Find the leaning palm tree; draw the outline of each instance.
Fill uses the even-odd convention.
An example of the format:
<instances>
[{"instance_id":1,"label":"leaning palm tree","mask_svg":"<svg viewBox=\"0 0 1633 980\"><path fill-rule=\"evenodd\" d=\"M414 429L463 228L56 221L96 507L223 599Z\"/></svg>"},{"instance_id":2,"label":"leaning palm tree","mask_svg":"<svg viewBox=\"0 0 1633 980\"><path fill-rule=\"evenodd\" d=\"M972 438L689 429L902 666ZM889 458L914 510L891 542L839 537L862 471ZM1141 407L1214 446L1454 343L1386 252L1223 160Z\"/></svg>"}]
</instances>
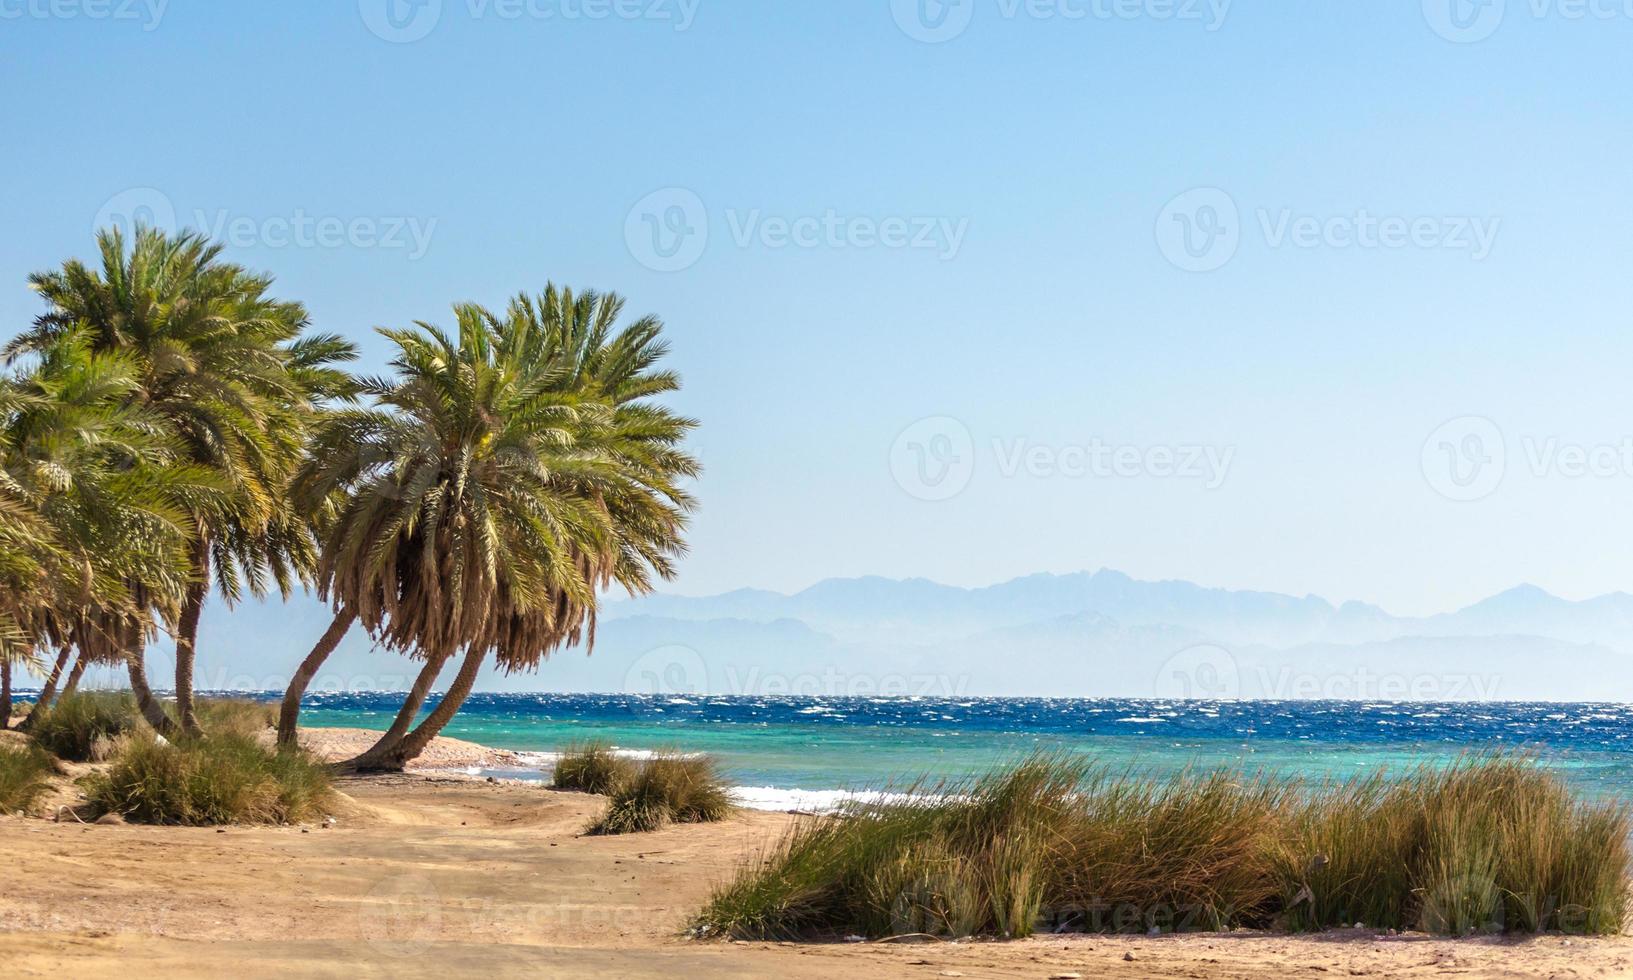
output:
<instances>
[{"instance_id":1,"label":"leaning palm tree","mask_svg":"<svg viewBox=\"0 0 1633 980\"><path fill-rule=\"evenodd\" d=\"M219 260L221 248L190 232L173 236L139 227L129 244L117 229L99 234L100 269L70 260L60 270L32 275L31 284L48 303L48 311L7 347L7 358L44 349L68 331L87 331L94 350L128 355L140 380L131 400L157 414L182 445L186 461L216 472L231 492L224 501L189 515L193 530L188 550L193 575L175 622L177 720L182 730L197 732L192 682L199 620L212 585L230 605L247 593L262 597L273 585L286 597L316 559L304 521L285 507L287 481L299 460L312 407L341 383L330 365L353 355L350 344L330 336L301 338L308 317L301 304L270 299L271 279ZM147 689L142 648L124 651L144 714L164 732L173 727ZM134 644L149 631L117 630Z\"/></svg>"},{"instance_id":2,"label":"leaning palm tree","mask_svg":"<svg viewBox=\"0 0 1633 980\"><path fill-rule=\"evenodd\" d=\"M374 747L349 763L359 769L398 769L418 755L460 708L491 654L506 672L535 668L557 648L593 637L598 591L616 583L636 595L672 574L692 501L680 484L698 471L681 444L694 423L650 401L679 387L678 377L655 367L667 351L654 317L614 330L622 303L617 297L550 289L537 299L518 298L502 318L474 305L456 307L457 337L421 322L412 330L382 330L398 347L395 378L365 383L376 407L336 413L318 433L296 486L302 499L330 502L336 509L323 534L317 586L336 608L336 620L287 692L281 738L289 742L303 685L354 618L382 644L424 663L391 727ZM461 653L461 664L444 697L418 728L413 722L441 672Z\"/></svg>"}]
</instances>

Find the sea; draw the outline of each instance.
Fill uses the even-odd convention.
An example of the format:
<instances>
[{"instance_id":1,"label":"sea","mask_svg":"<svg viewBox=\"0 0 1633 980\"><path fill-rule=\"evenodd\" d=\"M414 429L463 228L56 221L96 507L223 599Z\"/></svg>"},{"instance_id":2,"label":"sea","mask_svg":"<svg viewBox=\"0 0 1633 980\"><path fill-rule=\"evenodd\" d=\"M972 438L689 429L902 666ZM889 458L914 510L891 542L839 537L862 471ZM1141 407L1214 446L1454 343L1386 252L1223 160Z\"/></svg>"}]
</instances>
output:
<instances>
[{"instance_id":1,"label":"sea","mask_svg":"<svg viewBox=\"0 0 1633 980\"><path fill-rule=\"evenodd\" d=\"M529 781L548 779L557 754L574 743L598 739L635 758L663 750L714 755L743 805L771 810L824 810L851 794L896 789L922 777L935 781L973 775L1040 750L1080 754L1109 770L1155 776L1218 768L1319 781L1383 772L1392 776L1489 752L1523 753L1561 776L1585 796L1633 798L1633 704L1479 702L1239 701L1110 699L531 694L473 694L443 734L521 753L525 766L469 773ZM401 694L325 693L308 696L303 713L304 725L384 729L395 715Z\"/></svg>"}]
</instances>

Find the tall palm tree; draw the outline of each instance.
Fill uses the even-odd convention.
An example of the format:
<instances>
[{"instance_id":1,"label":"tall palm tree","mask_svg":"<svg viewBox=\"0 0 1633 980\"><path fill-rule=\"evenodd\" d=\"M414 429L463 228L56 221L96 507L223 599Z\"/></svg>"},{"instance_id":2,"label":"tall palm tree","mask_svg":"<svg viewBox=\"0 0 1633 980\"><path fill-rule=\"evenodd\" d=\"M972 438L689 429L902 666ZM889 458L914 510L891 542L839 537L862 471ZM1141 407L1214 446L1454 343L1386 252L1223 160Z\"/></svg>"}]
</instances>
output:
<instances>
[{"instance_id":1,"label":"tall palm tree","mask_svg":"<svg viewBox=\"0 0 1633 980\"><path fill-rule=\"evenodd\" d=\"M656 366L666 353L660 322L650 316L616 331L622 301L617 297L550 288L539 298L518 297L501 317L473 304L456 307L457 336L420 322L411 330L381 330L398 347L395 378L364 383L376 407L335 413L319 430L296 486L302 499L339 502L323 536L317 581L338 612L332 631L358 619L381 644L425 663L390 729L372 749L350 762L357 768L399 768L419 754L462 705L490 654L505 671L534 669L556 649L593 636L599 590L616 583L636 595L673 573L692 501L681 484L699 469L681 444L694 424L650 400L679 388L677 376ZM410 727L439 675L460 652L464 658L447 692L422 725ZM308 663L286 695L282 738L291 742L299 696L316 665ZM328 634L313 654L318 663L332 646Z\"/></svg>"},{"instance_id":2,"label":"tall palm tree","mask_svg":"<svg viewBox=\"0 0 1633 980\"><path fill-rule=\"evenodd\" d=\"M95 656L104 624L117 623L120 633L151 634L166 617L173 617L191 583L186 544L196 531L192 515L218 508L225 497L218 477L208 469L188 462L162 416L130 397L141 386L138 364L127 354L94 350L88 329L61 332L40 353L38 361L6 380L0 402L0 511L20 547L0 570L8 585L0 604L0 618L9 624L11 660L36 662L40 647L65 648L71 636L79 642L82 663ZM59 653L58 672L66 657Z\"/></svg>"},{"instance_id":3,"label":"tall palm tree","mask_svg":"<svg viewBox=\"0 0 1633 980\"><path fill-rule=\"evenodd\" d=\"M49 310L7 347L7 357L44 349L68 331L86 330L94 350L126 354L140 378L130 399L160 416L182 446L186 460L218 473L231 492L225 503L193 513L188 555L193 574L176 619L176 707L181 729L197 732L193 687L198 623L212 584L230 605L247 593L261 597L274 585L285 596L309 571L316 557L303 519L287 510L286 486L302 451L308 421L320 400L344 392L344 377L331 366L354 355L351 345L333 336L301 337L309 319L301 304L269 298L271 279L220 260L220 247L191 232L174 235L139 227L129 244L118 229L99 233L100 268L95 270L76 260L29 279ZM164 732L173 727L147 688L140 639L148 633L128 623L113 632L136 646L124 652L144 714Z\"/></svg>"}]
</instances>

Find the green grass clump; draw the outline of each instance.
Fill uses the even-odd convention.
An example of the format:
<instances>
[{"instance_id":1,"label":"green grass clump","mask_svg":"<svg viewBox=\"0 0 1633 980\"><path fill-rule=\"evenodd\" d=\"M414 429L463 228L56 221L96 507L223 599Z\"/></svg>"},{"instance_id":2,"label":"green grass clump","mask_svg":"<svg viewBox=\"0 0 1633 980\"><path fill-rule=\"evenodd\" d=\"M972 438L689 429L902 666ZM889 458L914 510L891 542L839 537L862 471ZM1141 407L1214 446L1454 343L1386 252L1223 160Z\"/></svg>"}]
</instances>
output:
<instances>
[{"instance_id":1,"label":"green grass clump","mask_svg":"<svg viewBox=\"0 0 1633 980\"><path fill-rule=\"evenodd\" d=\"M96 813L117 813L135 822L189 825L249 824L291 824L322 817L331 795L329 770L304 752L268 750L251 737L228 733L171 744L140 738L128 739L106 773L95 775L87 785L87 795Z\"/></svg>"},{"instance_id":2,"label":"green grass clump","mask_svg":"<svg viewBox=\"0 0 1633 980\"><path fill-rule=\"evenodd\" d=\"M801 822L769 852L714 895L700 922L704 932L759 938L789 938L813 934L859 933L871 936L922 934L956 937L983 933L1019 937L1032 933L1053 885L1050 854L1077 790L1090 774L1083 764L1055 757L1041 757L970 780L939 784L915 783L879 802L855 802L838 814Z\"/></svg>"},{"instance_id":3,"label":"green grass clump","mask_svg":"<svg viewBox=\"0 0 1633 980\"><path fill-rule=\"evenodd\" d=\"M842 935L1026 936L1041 924L1057 929L1096 932L1280 927L1299 931L1355 924L1456 935L1479 931L1619 933L1627 921L1630 814L1625 804L1577 801L1559 779L1524 758L1479 758L1390 780L1378 775L1310 788L1281 779L1194 772L1163 780L1111 775L1064 756L1040 756L963 782L910 785L905 792L804 821L714 894L696 923L701 934L763 939Z\"/></svg>"},{"instance_id":4,"label":"green grass clump","mask_svg":"<svg viewBox=\"0 0 1633 980\"><path fill-rule=\"evenodd\" d=\"M607 811L586 831L592 834L620 834L654 831L670 823L715 822L726 818L735 809L713 760L702 756L686 756L665 753L645 760L630 776L612 785Z\"/></svg>"},{"instance_id":5,"label":"green grass clump","mask_svg":"<svg viewBox=\"0 0 1633 980\"><path fill-rule=\"evenodd\" d=\"M80 762L92 761L98 750L98 743L107 743L137 729L141 723L134 697L126 692L88 692L74 693L59 699L33 724L30 733L39 744L62 759Z\"/></svg>"},{"instance_id":6,"label":"green grass clump","mask_svg":"<svg viewBox=\"0 0 1633 980\"><path fill-rule=\"evenodd\" d=\"M279 707L274 704L247 699L213 698L196 701L195 712L201 727L209 734L235 734L253 736L277 725Z\"/></svg>"},{"instance_id":7,"label":"green grass clump","mask_svg":"<svg viewBox=\"0 0 1633 980\"><path fill-rule=\"evenodd\" d=\"M1524 759L1508 756L1469 759L1447 768L1424 768L1394 782L1373 776L1309 793L1292 811L1272 850L1288 929L1316 929L1347 922L1460 936L1473 932L1619 932L1625 920L1633 860L1628 848L1629 815L1623 804L1579 802L1558 778Z\"/></svg>"},{"instance_id":8,"label":"green grass clump","mask_svg":"<svg viewBox=\"0 0 1633 980\"><path fill-rule=\"evenodd\" d=\"M610 746L599 741L570 745L562 754L556 765L553 776L552 788L602 795L611 795L617 787L629 781L638 769L632 760L618 756Z\"/></svg>"},{"instance_id":9,"label":"green grass clump","mask_svg":"<svg viewBox=\"0 0 1633 980\"><path fill-rule=\"evenodd\" d=\"M1059 926L1097 932L1216 930L1264 920L1278 895L1265 853L1291 789L1284 781L1223 772L1187 773L1165 780L1116 776L1096 771L1059 813L1050 851L1050 911Z\"/></svg>"},{"instance_id":10,"label":"green grass clump","mask_svg":"<svg viewBox=\"0 0 1633 980\"><path fill-rule=\"evenodd\" d=\"M0 811L6 814L29 810L50 787L49 779L56 771L57 765L50 755L36 745L11 746L0 744Z\"/></svg>"}]
</instances>

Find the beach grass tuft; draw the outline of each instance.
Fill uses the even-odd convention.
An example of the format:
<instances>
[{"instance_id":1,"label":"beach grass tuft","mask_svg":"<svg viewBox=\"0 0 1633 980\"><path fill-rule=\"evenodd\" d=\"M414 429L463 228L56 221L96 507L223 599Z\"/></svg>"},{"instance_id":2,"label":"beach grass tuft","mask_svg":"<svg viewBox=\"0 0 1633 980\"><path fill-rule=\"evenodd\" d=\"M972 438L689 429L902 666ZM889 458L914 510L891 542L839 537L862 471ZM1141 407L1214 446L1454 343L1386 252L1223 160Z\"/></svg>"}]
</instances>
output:
<instances>
[{"instance_id":1,"label":"beach grass tuft","mask_svg":"<svg viewBox=\"0 0 1633 980\"><path fill-rule=\"evenodd\" d=\"M245 698L207 698L196 701L196 713L201 727L207 732L213 734L236 734L248 736L255 736L269 729L276 728L278 720L278 705Z\"/></svg>"},{"instance_id":2,"label":"beach grass tuft","mask_svg":"<svg viewBox=\"0 0 1633 980\"><path fill-rule=\"evenodd\" d=\"M98 814L115 813L135 822L200 826L227 824L293 824L322 817L331 797L331 779L327 767L302 751L268 749L249 735L226 733L171 744L137 736L126 738L106 773L95 774L86 784L90 805Z\"/></svg>"},{"instance_id":3,"label":"beach grass tuft","mask_svg":"<svg viewBox=\"0 0 1633 980\"><path fill-rule=\"evenodd\" d=\"M44 749L32 744L10 745L0 745L0 813L28 812L50 787L50 777L56 773L58 764Z\"/></svg>"},{"instance_id":4,"label":"beach grass tuft","mask_svg":"<svg viewBox=\"0 0 1633 980\"><path fill-rule=\"evenodd\" d=\"M134 697L127 692L82 691L64 696L51 705L33 726L30 732L36 742L62 759L79 762L93 761L97 757L99 744L104 745L138 728L141 724Z\"/></svg>"},{"instance_id":5,"label":"beach grass tuft","mask_svg":"<svg viewBox=\"0 0 1633 980\"><path fill-rule=\"evenodd\" d=\"M1292 929L1317 929L1345 921L1442 934L1560 931L1596 934L1619 931L1625 919L1629 872L1633 871L1627 839L1632 826L1625 805L1577 800L1557 777L1522 757L1488 756L1464 759L1449 767L1423 768L1392 782L1377 775L1318 788L1293 806L1270 851L1283 899L1283 924Z\"/></svg>"},{"instance_id":6,"label":"beach grass tuft","mask_svg":"<svg viewBox=\"0 0 1633 980\"><path fill-rule=\"evenodd\" d=\"M644 761L629 775L612 786L607 809L588 829L587 833L599 835L650 832L671 823L700 823L724 820L735 808L714 761L706 756L660 753Z\"/></svg>"},{"instance_id":7,"label":"beach grass tuft","mask_svg":"<svg viewBox=\"0 0 1633 980\"><path fill-rule=\"evenodd\" d=\"M617 787L627 782L635 773L637 768L634 761L616 754L611 746L603 742L587 742L570 745L563 752L555 767L552 785L554 789L585 792L600 795L611 795Z\"/></svg>"},{"instance_id":8,"label":"beach grass tuft","mask_svg":"<svg viewBox=\"0 0 1633 980\"><path fill-rule=\"evenodd\" d=\"M767 940L840 935L1026 936L1036 930L1141 933L1250 927L1310 930L1355 924L1439 933L1563 931L1602 934L1620 932L1627 918L1630 820L1625 804L1577 801L1558 778L1523 757L1478 757L1389 779L1379 774L1314 787L1272 777L1210 772L1157 779L1107 772L1065 755L1039 755L964 781L910 784L900 792L850 804L836 814L804 820L715 892L697 921L697 933Z\"/></svg>"}]
</instances>

